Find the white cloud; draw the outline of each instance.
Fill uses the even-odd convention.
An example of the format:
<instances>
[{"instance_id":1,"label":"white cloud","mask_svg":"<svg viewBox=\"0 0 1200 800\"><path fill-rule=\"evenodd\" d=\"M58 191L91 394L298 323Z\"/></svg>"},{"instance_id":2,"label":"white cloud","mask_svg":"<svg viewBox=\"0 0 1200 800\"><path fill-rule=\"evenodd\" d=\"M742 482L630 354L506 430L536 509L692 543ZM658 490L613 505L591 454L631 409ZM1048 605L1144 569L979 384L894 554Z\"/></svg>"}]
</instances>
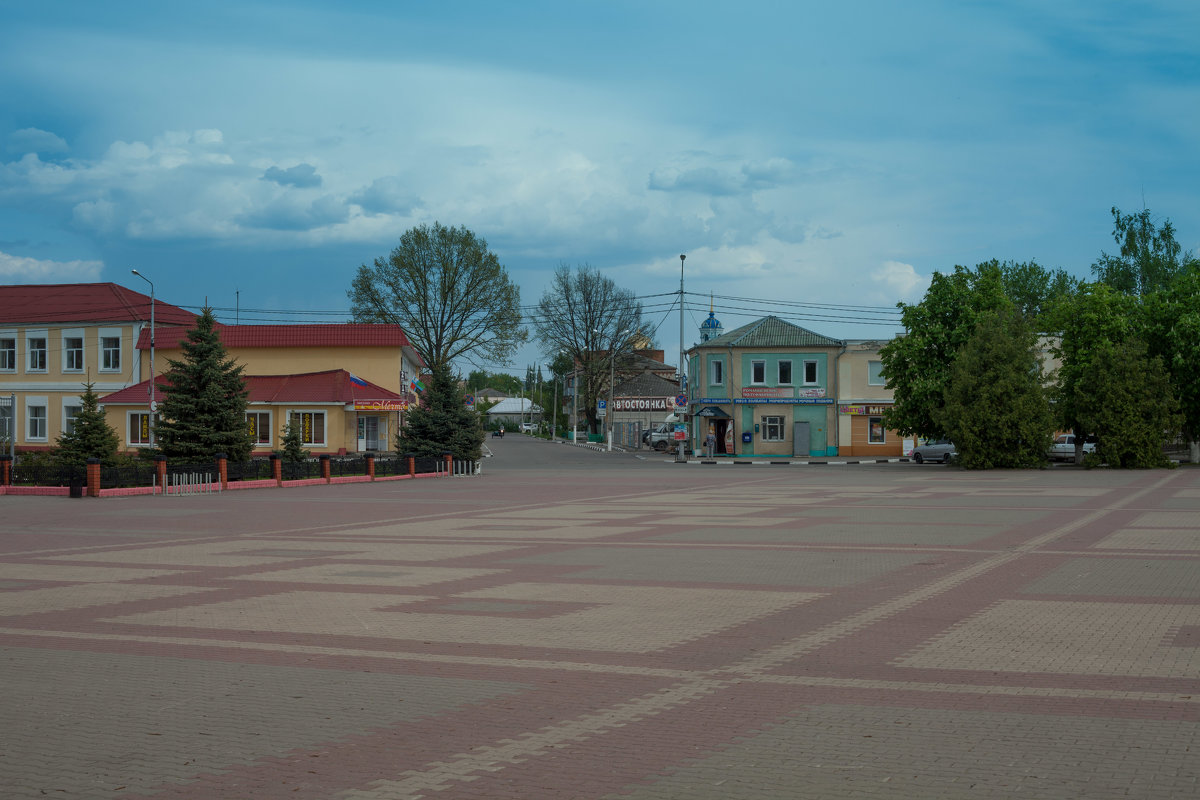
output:
<instances>
[{"instance_id":1,"label":"white cloud","mask_svg":"<svg viewBox=\"0 0 1200 800\"><path fill-rule=\"evenodd\" d=\"M78 260L66 262L62 262L22 257L0 252L0 281L13 284L72 282L93 282L98 280L103 266L103 262Z\"/></svg>"},{"instance_id":2,"label":"white cloud","mask_svg":"<svg viewBox=\"0 0 1200 800\"><path fill-rule=\"evenodd\" d=\"M931 277L927 275L920 275L912 265L895 261L886 261L883 265L871 273L871 278L882 285L882 291L900 301L911 303L919 302L923 296L930 283Z\"/></svg>"}]
</instances>

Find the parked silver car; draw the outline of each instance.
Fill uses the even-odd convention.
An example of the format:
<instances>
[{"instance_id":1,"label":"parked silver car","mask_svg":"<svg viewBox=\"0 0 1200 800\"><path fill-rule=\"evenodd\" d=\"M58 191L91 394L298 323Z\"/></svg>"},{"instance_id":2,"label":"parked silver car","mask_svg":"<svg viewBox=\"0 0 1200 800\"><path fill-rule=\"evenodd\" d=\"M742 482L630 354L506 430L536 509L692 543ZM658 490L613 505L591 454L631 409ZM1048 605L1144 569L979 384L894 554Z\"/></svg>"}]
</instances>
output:
<instances>
[{"instance_id":1,"label":"parked silver car","mask_svg":"<svg viewBox=\"0 0 1200 800\"><path fill-rule=\"evenodd\" d=\"M957 452L953 443L947 439L936 439L914 448L911 455L914 461L918 464L928 461L939 461L946 464Z\"/></svg>"},{"instance_id":2,"label":"parked silver car","mask_svg":"<svg viewBox=\"0 0 1200 800\"><path fill-rule=\"evenodd\" d=\"M1062 434L1057 437L1047 452L1047 457L1051 460L1074 460L1075 454L1076 437L1072 434ZM1087 437L1083 445L1084 454L1094 453L1096 449L1096 444L1093 437Z\"/></svg>"}]
</instances>

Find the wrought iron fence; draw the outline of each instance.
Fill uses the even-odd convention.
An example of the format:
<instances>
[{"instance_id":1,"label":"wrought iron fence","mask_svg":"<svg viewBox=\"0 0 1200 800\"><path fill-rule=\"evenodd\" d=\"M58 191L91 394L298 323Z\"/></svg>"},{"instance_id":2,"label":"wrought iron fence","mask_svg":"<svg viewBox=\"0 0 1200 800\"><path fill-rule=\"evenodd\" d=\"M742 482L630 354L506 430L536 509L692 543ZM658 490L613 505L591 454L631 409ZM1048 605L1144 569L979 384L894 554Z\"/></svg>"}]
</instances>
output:
<instances>
[{"instance_id":1,"label":"wrought iron fence","mask_svg":"<svg viewBox=\"0 0 1200 800\"><path fill-rule=\"evenodd\" d=\"M293 461L281 460L281 471L283 480L298 480L316 478L321 477L321 473L319 461L315 459L309 459L302 461Z\"/></svg>"},{"instance_id":2,"label":"wrought iron fence","mask_svg":"<svg viewBox=\"0 0 1200 800\"><path fill-rule=\"evenodd\" d=\"M17 485L56 487L86 484L86 469L81 466L72 466L49 460L24 458L18 457L12 469L12 484Z\"/></svg>"},{"instance_id":3,"label":"wrought iron fence","mask_svg":"<svg viewBox=\"0 0 1200 800\"><path fill-rule=\"evenodd\" d=\"M346 458L330 458L330 473L332 477L351 476L364 476L368 474L366 457L350 457Z\"/></svg>"},{"instance_id":4,"label":"wrought iron fence","mask_svg":"<svg viewBox=\"0 0 1200 800\"><path fill-rule=\"evenodd\" d=\"M101 489L140 487L145 487L154 485L156 481L156 472L155 465L150 462L135 462L119 465L107 466L101 465Z\"/></svg>"},{"instance_id":5,"label":"wrought iron fence","mask_svg":"<svg viewBox=\"0 0 1200 800\"><path fill-rule=\"evenodd\" d=\"M408 461L407 457L395 457L391 458L376 458L375 463L375 472L376 476L394 475L404 475L408 473Z\"/></svg>"},{"instance_id":6,"label":"wrought iron fence","mask_svg":"<svg viewBox=\"0 0 1200 800\"><path fill-rule=\"evenodd\" d=\"M415 457L415 472L418 474L425 474L443 472L445 471L445 459L441 457Z\"/></svg>"},{"instance_id":7,"label":"wrought iron fence","mask_svg":"<svg viewBox=\"0 0 1200 800\"><path fill-rule=\"evenodd\" d=\"M228 462L227 467L227 478L230 482L239 481L248 481L269 479L273 477L270 459L256 458L241 462Z\"/></svg>"}]
</instances>

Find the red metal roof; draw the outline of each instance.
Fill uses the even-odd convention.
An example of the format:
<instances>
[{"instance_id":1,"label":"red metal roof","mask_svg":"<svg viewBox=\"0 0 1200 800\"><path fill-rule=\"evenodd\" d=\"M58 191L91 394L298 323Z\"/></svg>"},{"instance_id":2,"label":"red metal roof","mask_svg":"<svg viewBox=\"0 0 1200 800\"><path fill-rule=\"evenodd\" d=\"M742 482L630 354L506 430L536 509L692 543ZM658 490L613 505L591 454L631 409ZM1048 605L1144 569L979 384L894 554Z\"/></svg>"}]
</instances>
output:
<instances>
[{"instance_id":1,"label":"red metal roof","mask_svg":"<svg viewBox=\"0 0 1200 800\"><path fill-rule=\"evenodd\" d=\"M350 373L344 370L332 370L321 372L273 376L245 376L246 387L249 391L249 403L299 402L341 404L386 400L404 400L403 396L365 380L359 379L366 386L360 386L353 381ZM146 405L148 401L148 380L100 398L100 403L107 405ZM164 397L163 388L168 385L165 376L156 376L156 399L161 401Z\"/></svg>"},{"instance_id":2,"label":"red metal roof","mask_svg":"<svg viewBox=\"0 0 1200 800\"><path fill-rule=\"evenodd\" d=\"M250 325L217 325L219 336L226 347L252 348L259 347L311 347L334 346L361 347L407 347L409 342L400 326L392 324L342 323L338 324ZM156 332L155 343L157 349L177 349L186 337L186 330L181 328L169 328ZM138 349L149 350L149 330L143 330L137 344Z\"/></svg>"},{"instance_id":3,"label":"red metal roof","mask_svg":"<svg viewBox=\"0 0 1200 800\"><path fill-rule=\"evenodd\" d=\"M78 322L115 322L150 321L150 296L110 283L23 285L0 285L0 324L54 324ZM155 324L172 325L193 325L197 314L155 299Z\"/></svg>"}]
</instances>

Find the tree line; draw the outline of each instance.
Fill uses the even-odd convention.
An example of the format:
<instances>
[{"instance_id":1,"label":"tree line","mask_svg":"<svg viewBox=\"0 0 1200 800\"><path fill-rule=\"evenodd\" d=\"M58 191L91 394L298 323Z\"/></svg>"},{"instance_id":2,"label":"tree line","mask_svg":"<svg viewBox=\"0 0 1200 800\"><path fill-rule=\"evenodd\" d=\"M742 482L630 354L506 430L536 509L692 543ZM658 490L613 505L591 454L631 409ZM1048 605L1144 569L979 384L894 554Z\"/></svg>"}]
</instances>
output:
<instances>
[{"instance_id":1,"label":"tree line","mask_svg":"<svg viewBox=\"0 0 1200 800\"><path fill-rule=\"evenodd\" d=\"M1074 432L1077 461L1083 461L1082 443L1093 436L1097 442L1094 460L1118 467L1152 467L1166 464L1163 444L1180 436L1191 445L1191 461L1199 461L1196 442L1200 437L1200 262L1177 243L1170 220L1156 225L1149 209L1128 216L1112 208L1117 253L1102 252L1092 266L1093 281L1077 280L1062 270L1049 270L1034 262L985 262L972 269L957 265L952 273L935 273L923 299L917 304L899 304L906 333L881 349L882 371L895 403L884 415L884 424L902 434L954 440L962 464L968 468L1025 467L1041 464L1055 430ZM1042 355L1047 353L1059 362L1057 369L1045 374Z\"/></svg>"}]
</instances>

